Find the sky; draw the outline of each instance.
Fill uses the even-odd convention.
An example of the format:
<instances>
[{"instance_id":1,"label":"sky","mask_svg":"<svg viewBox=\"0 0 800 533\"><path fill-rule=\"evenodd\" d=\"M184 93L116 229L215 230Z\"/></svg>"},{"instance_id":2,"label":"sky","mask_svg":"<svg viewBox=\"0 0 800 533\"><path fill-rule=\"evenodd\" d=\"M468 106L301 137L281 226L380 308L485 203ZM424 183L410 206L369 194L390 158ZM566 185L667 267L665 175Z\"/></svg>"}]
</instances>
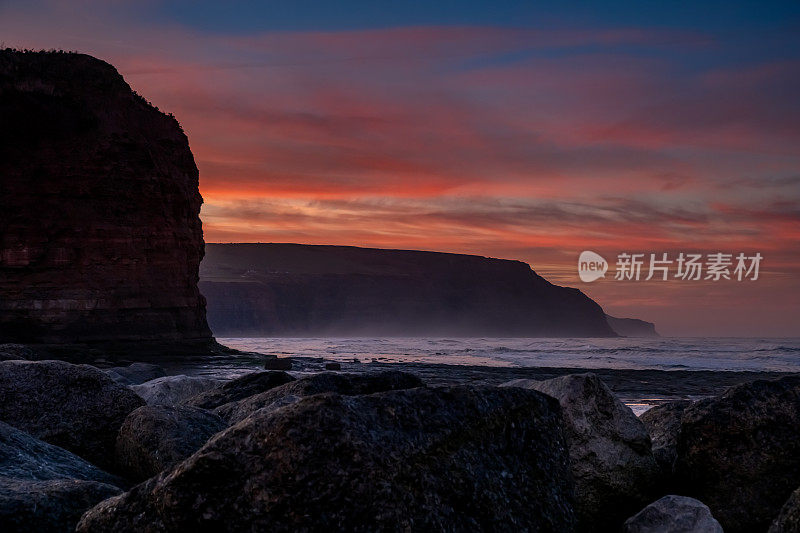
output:
<instances>
[{"instance_id":1,"label":"sky","mask_svg":"<svg viewBox=\"0 0 800 533\"><path fill-rule=\"evenodd\" d=\"M524 2L182 1L0 1L0 42L10 47L77 50L112 63L132 87L165 112L174 113L186 132L200 172L206 242L288 242L437 250L523 260L553 283L579 287L612 315L653 320L661 334L680 336L800 336L800 3L715 1ZM619 253L667 254L673 260L681 253L763 255L758 280L615 280L613 273ZM611 273L589 284L578 279L578 254L592 249L608 260Z\"/></svg>"}]
</instances>

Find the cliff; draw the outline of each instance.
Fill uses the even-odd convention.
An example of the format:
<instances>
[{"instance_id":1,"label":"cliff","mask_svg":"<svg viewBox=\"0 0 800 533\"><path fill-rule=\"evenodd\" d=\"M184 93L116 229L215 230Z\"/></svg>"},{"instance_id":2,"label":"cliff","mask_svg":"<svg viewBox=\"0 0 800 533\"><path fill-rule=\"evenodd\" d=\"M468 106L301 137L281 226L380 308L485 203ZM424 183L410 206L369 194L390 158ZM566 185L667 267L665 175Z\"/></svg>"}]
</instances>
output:
<instances>
[{"instance_id":1,"label":"cliff","mask_svg":"<svg viewBox=\"0 0 800 533\"><path fill-rule=\"evenodd\" d=\"M657 337L661 336L657 332L653 323L638 319L628 318L617 318L606 314L606 318L611 328L619 335L627 337Z\"/></svg>"},{"instance_id":2,"label":"cliff","mask_svg":"<svg viewBox=\"0 0 800 533\"><path fill-rule=\"evenodd\" d=\"M334 335L405 336L614 336L601 307L577 289L555 286L538 275L526 263L475 256L432 252L286 244L208 244L206 257L201 265L200 289L208 300L208 318L213 331L219 336L315 336Z\"/></svg>"},{"instance_id":3,"label":"cliff","mask_svg":"<svg viewBox=\"0 0 800 533\"><path fill-rule=\"evenodd\" d=\"M133 91L111 65L86 55L69 53L20 52L8 49L0 51L0 178L2 185L0 228L0 342L10 342L100 346L111 351L133 345L137 350L207 346L213 342L205 317L205 302L197 288L198 266L205 250L199 213L202 200L198 190L198 172L185 135L175 119L160 112Z\"/></svg>"}]
</instances>

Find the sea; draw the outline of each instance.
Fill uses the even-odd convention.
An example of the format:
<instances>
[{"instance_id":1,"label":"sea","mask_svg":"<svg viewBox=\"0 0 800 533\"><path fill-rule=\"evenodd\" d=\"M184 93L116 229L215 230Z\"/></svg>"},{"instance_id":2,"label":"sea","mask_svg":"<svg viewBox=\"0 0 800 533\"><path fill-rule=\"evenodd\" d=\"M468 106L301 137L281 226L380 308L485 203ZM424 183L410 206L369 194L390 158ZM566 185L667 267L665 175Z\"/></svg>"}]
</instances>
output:
<instances>
[{"instance_id":1,"label":"sea","mask_svg":"<svg viewBox=\"0 0 800 533\"><path fill-rule=\"evenodd\" d=\"M286 357L295 356L322 358L333 361L351 361L355 358L362 362L403 363L426 363L518 367L553 367L678 370L749 371L771 371L800 372L800 338L677 338L665 337L643 338L350 338L325 337L321 338L217 338L221 344L242 350Z\"/></svg>"},{"instance_id":2,"label":"sea","mask_svg":"<svg viewBox=\"0 0 800 533\"><path fill-rule=\"evenodd\" d=\"M369 338L363 337L269 338L217 337L217 341L226 346L243 351L289 358L305 358L346 363L418 363L502 367L552 367L586 369L615 369L738 372L800 372L800 338L676 338L666 337L644 338L427 338L407 337ZM223 356L189 365L178 359L172 368L165 362L170 373L183 373L223 379L232 379L263 368L262 358ZM655 404L675 398L660 396L652 391L619 398L639 416ZM688 392L682 396L697 399L703 397Z\"/></svg>"}]
</instances>

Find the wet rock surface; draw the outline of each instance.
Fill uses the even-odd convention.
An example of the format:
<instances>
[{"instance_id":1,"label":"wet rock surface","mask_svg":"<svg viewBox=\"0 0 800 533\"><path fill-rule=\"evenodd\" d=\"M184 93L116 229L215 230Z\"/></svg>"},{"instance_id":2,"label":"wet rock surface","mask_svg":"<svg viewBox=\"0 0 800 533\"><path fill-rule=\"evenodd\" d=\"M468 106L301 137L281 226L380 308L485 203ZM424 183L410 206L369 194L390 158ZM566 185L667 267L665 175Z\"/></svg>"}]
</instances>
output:
<instances>
[{"instance_id":1,"label":"wet rock surface","mask_svg":"<svg viewBox=\"0 0 800 533\"><path fill-rule=\"evenodd\" d=\"M147 405L177 405L186 400L205 392L222 386L223 382L219 380L200 376L174 375L154 379L139 385L133 385L129 388L146 401Z\"/></svg>"},{"instance_id":2,"label":"wet rock surface","mask_svg":"<svg viewBox=\"0 0 800 533\"><path fill-rule=\"evenodd\" d=\"M116 486L121 480L101 470L66 450L46 443L0 421L0 531L28 531L59 532L73 531L81 515L102 500L123 492Z\"/></svg>"},{"instance_id":3,"label":"wet rock surface","mask_svg":"<svg viewBox=\"0 0 800 533\"><path fill-rule=\"evenodd\" d=\"M153 476L185 459L202 447L211 436L227 428L227 424L219 417L208 411L199 408L184 406L177 407L163 406L145 406L137 409L127 416L119 432L116 443L116 461L118 469L133 481L141 481Z\"/></svg>"},{"instance_id":4,"label":"wet rock surface","mask_svg":"<svg viewBox=\"0 0 800 533\"><path fill-rule=\"evenodd\" d=\"M732 388L719 397L702 400L684 410L677 450L676 476L685 494L698 498L707 504L727 533L765 531L797 486L800 473L800 376L791 376L773 381L760 380Z\"/></svg>"},{"instance_id":5,"label":"wet rock surface","mask_svg":"<svg viewBox=\"0 0 800 533\"><path fill-rule=\"evenodd\" d=\"M266 408L276 409L297 401L302 397L324 393L335 393L345 395L357 395L412 388L424 386L424 383L412 374L390 371L371 374L342 374L326 372L303 378L259 394L250 396L242 400L225 404L215 409L215 413L232 424L240 421L259 409Z\"/></svg>"},{"instance_id":6,"label":"wet rock surface","mask_svg":"<svg viewBox=\"0 0 800 533\"><path fill-rule=\"evenodd\" d=\"M284 372L277 371L273 372L259 372L251 373L224 383L220 387L206 391L186 400L184 404L207 409L213 409L222 405L249 397L267 391L295 380L295 378Z\"/></svg>"},{"instance_id":7,"label":"wet rock surface","mask_svg":"<svg viewBox=\"0 0 800 533\"><path fill-rule=\"evenodd\" d=\"M0 419L42 440L64 448L102 467L112 467L113 451L117 433L124 419L130 412L144 404L143 400L128 388L115 382L103 372L88 365L75 365L59 361L0 361Z\"/></svg>"},{"instance_id":8,"label":"wet rock surface","mask_svg":"<svg viewBox=\"0 0 800 533\"><path fill-rule=\"evenodd\" d=\"M698 500L684 496L668 495L647 506L641 511L626 521L623 528L623 533L723 533L722 527L712 514L708 507Z\"/></svg>"},{"instance_id":9,"label":"wet rock surface","mask_svg":"<svg viewBox=\"0 0 800 533\"><path fill-rule=\"evenodd\" d=\"M272 412L262 411L221 433L175 469L151 479L119 497L107 500L85 514L76 530L81 532L108 531L204 530L227 531L254 530L281 531L318 530L376 531L427 530L471 531L492 530L568 531L573 527L571 479L557 402L531 390L458 387L445 389L418 388L361 396L318 394Z\"/></svg>"},{"instance_id":10,"label":"wet rock surface","mask_svg":"<svg viewBox=\"0 0 800 533\"><path fill-rule=\"evenodd\" d=\"M601 380L595 374L575 374L544 381L516 380L505 383L503 387L518 387L540 391L557 399L563 411L572 472L576 489L576 510L582 531L608 531L619 528L623 521L649 501L656 491L659 474L658 466L652 454L650 438L644 426L627 406L621 403Z\"/></svg>"}]
</instances>

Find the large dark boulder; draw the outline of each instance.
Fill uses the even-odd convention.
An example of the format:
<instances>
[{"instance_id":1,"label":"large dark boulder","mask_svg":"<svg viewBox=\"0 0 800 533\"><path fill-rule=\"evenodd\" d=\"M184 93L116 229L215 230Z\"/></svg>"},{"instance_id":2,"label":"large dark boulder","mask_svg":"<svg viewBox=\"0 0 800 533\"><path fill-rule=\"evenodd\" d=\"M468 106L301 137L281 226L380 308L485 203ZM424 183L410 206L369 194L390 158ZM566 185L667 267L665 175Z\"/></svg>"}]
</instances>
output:
<instances>
[{"instance_id":1,"label":"large dark boulder","mask_svg":"<svg viewBox=\"0 0 800 533\"><path fill-rule=\"evenodd\" d=\"M221 405L261 393L295 380L295 378L285 372L277 371L273 372L254 372L229 381L217 388L203 392L183 402L187 405L208 409L213 409Z\"/></svg>"},{"instance_id":2,"label":"large dark boulder","mask_svg":"<svg viewBox=\"0 0 800 533\"><path fill-rule=\"evenodd\" d=\"M220 387L222 383L221 380L200 376L174 375L154 379L138 385L129 386L132 390L146 401L148 405L177 405L188 399L210 390Z\"/></svg>"},{"instance_id":3,"label":"large dark boulder","mask_svg":"<svg viewBox=\"0 0 800 533\"><path fill-rule=\"evenodd\" d=\"M64 449L46 443L0 421L0 531L72 532L83 512L105 499L122 492L117 486L119 480Z\"/></svg>"},{"instance_id":4,"label":"large dark boulder","mask_svg":"<svg viewBox=\"0 0 800 533\"><path fill-rule=\"evenodd\" d=\"M315 395L275 411L261 411L212 438L202 449L176 467L87 512L76 530L80 532L205 531L534 531L565 532L573 529L571 478L558 403L538 393L516 389L455 387L444 389L418 388L363 396Z\"/></svg>"},{"instance_id":5,"label":"large dark boulder","mask_svg":"<svg viewBox=\"0 0 800 533\"><path fill-rule=\"evenodd\" d=\"M303 378L256 395L251 396L237 402L232 402L218 407L215 412L232 424L240 421L259 409L270 407L277 408L293 403L303 397L323 393L335 393L349 396L420 387L425 385L419 378L411 374L395 371L387 371L371 374L342 374L327 372Z\"/></svg>"},{"instance_id":6,"label":"large dark boulder","mask_svg":"<svg viewBox=\"0 0 800 533\"><path fill-rule=\"evenodd\" d=\"M719 523L712 515L708 507L698 500L683 496L669 495L663 497L649 505L625 522L622 533L723 533L723 529Z\"/></svg>"},{"instance_id":7,"label":"large dark boulder","mask_svg":"<svg viewBox=\"0 0 800 533\"><path fill-rule=\"evenodd\" d=\"M140 481L149 478L187 458L205 444L211 436L227 428L227 424L219 417L203 409L185 406L174 407L168 406L143 406L129 414L119 431L116 443L116 459L118 469L133 481Z\"/></svg>"},{"instance_id":8,"label":"large dark boulder","mask_svg":"<svg viewBox=\"0 0 800 533\"><path fill-rule=\"evenodd\" d=\"M793 492L781 509L779 514L770 527L768 533L800 533L800 488Z\"/></svg>"},{"instance_id":9,"label":"large dark boulder","mask_svg":"<svg viewBox=\"0 0 800 533\"><path fill-rule=\"evenodd\" d=\"M99 466L107 468L112 466L114 445L118 431L127 414L146 403L126 386L117 383L100 370L88 365L75 365L60 361L2 361L0 365L0 419L42 440L67 449Z\"/></svg>"},{"instance_id":10,"label":"large dark boulder","mask_svg":"<svg viewBox=\"0 0 800 533\"><path fill-rule=\"evenodd\" d=\"M0 478L0 530L7 532L28 531L39 533L52 532L71 533L81 517L86 511L102 501L119 494L121 490L115 486L98 482L70 479L60 479L36 481Z\"/></svg>"},{"instance_id":11,"label":"large dark boulder","mask_svg":"<svg viewBox=\"0 0 800 533\"><path fill-rule=\"evenodd\" d=\"M34 354L30 348L24 345L11 343L0 344L0 361L11 360L27 360L32 358Z\"/></svg>"},{"instance_id":12,"label":"large dark boulder","mask_svg":"<svg viewBox=\"0 0 800 533\"><path fill-rule=\"evenodd\" d=\"M570 456L571 468L576 488L576 507L580 529L584 531L607 531L618 529L624 520L652 500L659 478L658 466L652 454L650 438L644 426L629 408L623 404L595 374L574 374L543 381L520 379L509 382L503 385L537 390L557 399L562 407Z\"/></svg>"},{"instance_id":13,"label":"large dark boulder","mask_svg":"<svg viewBox=\"0 0 800 533\"><path fill-rule=\"evenodd\" d=\"M17 428L0 421L0 478L8 478L33 480L75 479L114 484L122 483L120 479L103 471L76 455L64 449L42 441Z\"/></svg>"},{"instance_id":14,"label":"large dark boulder","mask_svg":"<svg viewBox=\"0 0 800 533\"><path fill-rule=\"evenodd\" d=\"M674 469L677 458L677 442L680 431L683 412L692 402L688 400L680 400L654 406L639 417L651 437L653 454L667 479L671 479L674 473Z\"/></svg>"},{"instance_id":15,"label":"large dark boulder","mask_svg":"<svg viewBox=\"0 0 800 533\"><path fill-rule=\"evenodd\" d=\"M695 497L706 503L728 533L765 531L800 481L800 376L790 376L775 381L761 380L733 387L719 397L698 401L684 411L677 449L676 475L684 494Z\"/></svg>"}]
</instances>

